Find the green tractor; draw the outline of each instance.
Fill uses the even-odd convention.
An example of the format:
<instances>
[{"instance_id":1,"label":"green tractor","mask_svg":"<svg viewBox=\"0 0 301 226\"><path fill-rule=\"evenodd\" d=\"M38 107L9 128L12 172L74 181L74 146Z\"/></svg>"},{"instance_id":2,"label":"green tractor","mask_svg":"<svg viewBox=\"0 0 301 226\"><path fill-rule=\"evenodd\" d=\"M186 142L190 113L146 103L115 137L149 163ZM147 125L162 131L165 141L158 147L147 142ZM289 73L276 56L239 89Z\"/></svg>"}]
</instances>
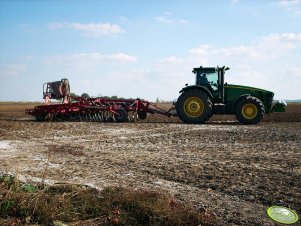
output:
<instances>
[{"instance_id":1,"label":"green tractor","mask_svg":"<svg viewBox=\"0 0 301 226\"><path fill-rule=\"evenodd\" d=\"M176 103L177 114L183 122L193 124L205 123L213 114L235 114L239 122L245 124L257 124L263 119L264 115L274 112L285 112L286 103L283 101L273 101L274 92L247 86L236 85L224 83L224 78L225 72L230 69L227 67L204 67L200 66L199 68L194 68L192 72L196 74L196 84L184 87L180 92L181 94Z\"/></svg>"}]
</instances>

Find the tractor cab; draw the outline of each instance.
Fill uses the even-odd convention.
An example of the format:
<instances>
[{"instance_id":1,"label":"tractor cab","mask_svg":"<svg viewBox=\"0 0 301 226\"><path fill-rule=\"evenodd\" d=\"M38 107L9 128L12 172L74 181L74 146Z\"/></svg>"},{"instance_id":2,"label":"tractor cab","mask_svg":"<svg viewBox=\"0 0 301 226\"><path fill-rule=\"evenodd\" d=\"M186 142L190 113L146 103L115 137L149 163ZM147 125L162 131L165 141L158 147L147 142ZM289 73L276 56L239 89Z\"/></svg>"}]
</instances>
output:
<instances>
[{"instance_id":1,"label":"tractor cab","mask_svg":"<svg viewBox=\"0 0 301 226\"><path fill-rule=\"evenodd\" d=\"M224 103L224 75L226 70L229 70L229 68L221 67L211 67L203 68L202 66L198 68L194 68L192 72L197 75L196 76L196 86L201 86L208 90L208 93L210 93L215 101L214 102Z\"/></svg>"}]
</instances>

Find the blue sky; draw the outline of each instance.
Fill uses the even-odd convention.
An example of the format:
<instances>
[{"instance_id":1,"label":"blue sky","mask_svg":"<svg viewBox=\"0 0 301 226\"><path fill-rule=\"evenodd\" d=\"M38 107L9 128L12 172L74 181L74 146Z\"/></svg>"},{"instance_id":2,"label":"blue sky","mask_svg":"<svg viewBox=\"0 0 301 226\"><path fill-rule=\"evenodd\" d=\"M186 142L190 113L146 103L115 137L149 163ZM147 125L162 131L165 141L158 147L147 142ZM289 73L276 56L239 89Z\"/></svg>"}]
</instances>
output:
<instances>
[{"instance_id":1,"label":"blue sky","mask_svg":"<svg viewBox=\"0 0 301 226\"><path fill-rule=\"evenodd\" d=\"M175 100L178 96L178 92L186 83L194 84L194 76L191 72L193 67L225 65L231 68L226 75L226 82L236 84L249 85L274 91L277 99L301 99L301 0L218 0L214 1L198 0L130 0L92 1L88 0L62 1L57 0L49 1L28 0L20 1L12 1L0 0L0 101L42 101L42 83L68 78L71 84L71 90L77 94L88 93L93 96L101 95L127 97L139 97L153 101L157 98L164 100Z\"/></svg>"}]
</instances>

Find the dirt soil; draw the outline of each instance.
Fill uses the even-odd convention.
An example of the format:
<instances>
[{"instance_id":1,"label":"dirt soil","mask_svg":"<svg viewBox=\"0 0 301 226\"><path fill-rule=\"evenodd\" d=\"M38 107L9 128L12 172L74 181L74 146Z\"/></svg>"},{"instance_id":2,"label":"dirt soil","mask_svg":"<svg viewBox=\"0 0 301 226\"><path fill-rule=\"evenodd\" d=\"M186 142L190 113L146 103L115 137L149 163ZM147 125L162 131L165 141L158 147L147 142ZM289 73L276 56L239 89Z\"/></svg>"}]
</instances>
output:
<instances>
[{"instance_id":1,"label":"dirt soil","mask_svg":"<svg viewBox=\"0 0 301 226\"><path fill-rule=\"evenodd\" d=\"M263 225L268 226L279 225L267 217L266 210L270 205L283 205L291 208L301 215L301 104L289 104L287 112L268 115L261 124L248 126L239 124L233 116L215 116L205 124L199 125L190 125L184 124L178 119L155 115L151 115L147 120L134 123L59 122L36 122L32 117L24 115L24 109L33 105L13 105L1 104L0 109L0 171L15 173L23 180L38 181L44 178L47 183L82 183L101 189L108 186L128 186L136 188L163 189L174 195L178 199L192 202L197 208L213 212L221 224L232 225ZM293 225L301 225L300 221Z\"/></svg>"}]
</instances>

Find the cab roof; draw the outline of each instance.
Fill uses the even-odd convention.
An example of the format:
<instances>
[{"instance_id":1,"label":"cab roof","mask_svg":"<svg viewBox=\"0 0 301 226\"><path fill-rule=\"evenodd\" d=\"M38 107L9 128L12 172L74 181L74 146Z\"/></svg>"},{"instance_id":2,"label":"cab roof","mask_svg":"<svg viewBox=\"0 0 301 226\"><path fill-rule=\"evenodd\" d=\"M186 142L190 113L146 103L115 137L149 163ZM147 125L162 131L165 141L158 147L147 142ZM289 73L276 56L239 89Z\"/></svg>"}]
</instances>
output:
<instances>
[{"instance_id":1,"label":"cab roof","mask_svg":"<svg viewBox=\"0 0 301 226\"><path fill-rule=\"evenodd\" d=\"M227 70L230 68L225 68L225 66L223 67L203 67L201 66L197 68L193 68L193 71L191 72L195 73L200 72L209 73L213 73L219 70Z\"/></svg>"}]
</instances>

